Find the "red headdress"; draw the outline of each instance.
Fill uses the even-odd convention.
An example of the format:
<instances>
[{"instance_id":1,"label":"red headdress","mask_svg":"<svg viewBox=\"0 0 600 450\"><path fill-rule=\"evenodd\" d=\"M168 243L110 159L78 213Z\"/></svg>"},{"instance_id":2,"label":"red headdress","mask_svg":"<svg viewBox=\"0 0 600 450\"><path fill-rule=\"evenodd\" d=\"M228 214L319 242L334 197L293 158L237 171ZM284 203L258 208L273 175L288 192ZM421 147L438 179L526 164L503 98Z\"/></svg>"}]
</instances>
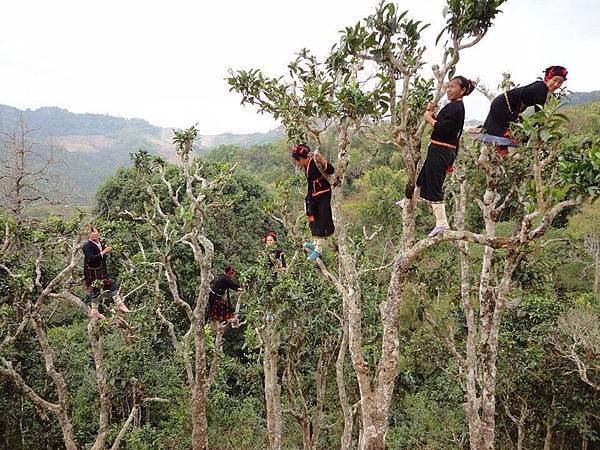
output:
<instances>
[{"instance_id":1,"label":"red headdress","mask_svg":"<svg viewBox=\"0 0 600 450\"><path fill-rule=\"evenodd\" d=\"M303 157L308 157L309 154L311 150L310 149L306 144L301 143L294 146L291 150L291 155L294 159L298 160Z\"/></svg>"},{"instance_id":2,"label":"red headdress","mask_svg":"<svg viewBox=\"0 0 600 450\"><path fill-rule=\"evenodd\" d=\"M265 235L263 238L263 240L265 243L267 239L270 235L276 242L277 238L277 233L271 230L269 230Z\"/></svg>"},{"instance_id":3,"label":"red headdress","mask_svg":"<svg viewBox=\"0 0 600 450\"><path fill-rule=\"evenodd\" d=\"M561 66L549 66L551 67L546 68L544 72L545 73L544 77L544 81L547 81L551 79L555 76L559 76L563 77L566 81L568 72L566 68Z\"/></svg>"}]
</instances>

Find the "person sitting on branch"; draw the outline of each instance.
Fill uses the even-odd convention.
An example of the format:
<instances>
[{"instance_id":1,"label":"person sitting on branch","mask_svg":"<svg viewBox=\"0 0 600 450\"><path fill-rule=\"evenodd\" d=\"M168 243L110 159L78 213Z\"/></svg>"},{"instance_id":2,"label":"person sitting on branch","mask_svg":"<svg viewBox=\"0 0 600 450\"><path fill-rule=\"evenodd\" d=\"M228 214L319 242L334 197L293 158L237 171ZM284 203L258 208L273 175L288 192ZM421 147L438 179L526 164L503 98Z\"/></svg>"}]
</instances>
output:
<instances>
[{"instance_id":1,"label":"person sitting on branch","mask_svg":"<svg viewBox=\"0 0 600 450\"><path fill-rule=\"evenodd\" d=\"M304 170L307 180L307 194L305 198L305 210L313 240L305 242L304 247L309 253L308 259L314 261L321 256L326 239L334 233L335 229L332 215L331 204L332 188L326 176L333 174L335 169L318 151L313 154L307 144L298 144L292 148L291 155L296 165Z\"/></svg>"},{"instance_id":2,"label":"person sitting on branch","mask_svg":"<svg viewBox=\"0 0 600 450\"><path fill-rule=\"evenodd\" d=\"M230 322L235 322L237 318L235 312L232 307L229 298L229 290L241 290L240 285L232 279L236 274L236 269L232 266L227 266L222 274L216 280L212 282L209 295L208 316L209 320L219 322L225 321Z\"/></svg>"},{"instance_id":3,"label":"person sitting on branch","mask_svg":"<svg viewBox=\"0 0 600 450\"><path fill-rule=\"evenodd\" d=\"M447 83L447 97L450 102L444 106L436 116L435 111L436 105L430 102L424 114L424 118L433 128L430 142L426 159L417 178L414 193L417 200L421 198L431 204L436 221L435 226L427 237L433 237L439 233L450 229L447 220L444 204L444 190L443 186L447 172L451 172L453 163L457 155L460 138L463 130L465 111L462 99L474 90L474 82L462 76L456 76ZM406 198L395 203L400 207L404 207L409 199L413 198L413 192L406 191Z\"/></svg>"},{"instance_id":4,"label":"person sitting on branch","mask_svg":"<svg viewBox=\"0 0 600 450\"><path fill-rule=\"evenodd\" d=\"M115 298L115 302L118 310L126 313L130 311L118 294L118 287L115 281L110 278L107 271L106 259L108 254L112 251L112 247L103 245L99 239L99 232L97 228L92 227L88 237L88 241L84 244L82 249L84 254L84 280L88 293L88 297L91 301L90 317L98 319L105 317L98 311L99 297L102 292L108 292L110 298Z\"/></svg>"},{"instance_id":5,"label":"person sitting on branch","mask_svg":"<svg viewBox=\"0 0 600 450\"><path fill-rule=\"evenodd\" d=\"M488 115L482 127L469 130L470 133L478 133L475 137L479 142L496 144L496 153L501 156L507 156L509 147L517 147L517 142L511 137L509 127L511 123L519 121L522 113L529 107L533 106L537 112L546 103L549 96L562 86L567 78L568 70L561 66L551 66L544 70L544 78L527 85L509 90L498 96L492 101Z\"/></svg>"}]
</instances>

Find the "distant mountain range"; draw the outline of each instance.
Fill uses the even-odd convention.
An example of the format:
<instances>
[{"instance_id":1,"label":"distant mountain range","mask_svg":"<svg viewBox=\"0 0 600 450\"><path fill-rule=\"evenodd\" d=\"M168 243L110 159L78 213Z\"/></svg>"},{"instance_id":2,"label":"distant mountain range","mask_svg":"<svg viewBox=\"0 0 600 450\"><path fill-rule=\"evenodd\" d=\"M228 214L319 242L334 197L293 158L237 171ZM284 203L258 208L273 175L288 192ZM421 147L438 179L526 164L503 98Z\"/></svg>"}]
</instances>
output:
<instances>
[{"instance_id":1,"label":"distant mountain range","mask_svg":"<svg viewBox=\"0 0 600 450\"><path fill-rule=\"evenodd\" d=\"M31 131L30 137L44 149L51 145L60 151L60 157L63 167L62 171L70 183L75 186L84 194L93 193L104 180L115 172L118 167L130 165L129 154L141 149L164 156L167 160L176 161L176 154L172 143L173 129L157 127L142 119L129 119L99 114L78 114L56 107L44 107L34 110L21 110L10 106L0 105L0 131L10 131L18 129L21 117ZM200 155L219 145L230 144L248 148L257 145L275 142L284 137L284 129L278 128L265 133L238 134L226 133L215 135L201 135L199 149ZM600 90L591 92L574 92L569 97L569 104L576 105L591 102L600 99ZM471 121L473 125L477 125L479 121ZM0 153L4 149L0 145Z\"/></svg>"},{"instance_id":2,"label":"distant mountain range","mask_svg":"<svg viewBox=\"0 0 600 450\"><path fill-rule=\"evenodd\" d=\"M114 173L118 167L128 166L130 162L130 154L142 148L153 154L158 154L171 161L176 161L177 157L172 141L173 129L157 127L142 119L129 119L99 114L78 114L56 107L44 107L34 110L21 110L10 106L0 105L0 130L5 132L19 129L21 118L31 132L29 136L30 140L38 144L42 151L52 146L60 153L59 158L62 164L62 172L70 183L77 188L84 196L94 192L103 181ZM200 135L198 151L202 154L219 145L232 144L247 147L276 141L284 135L283 130L277 129L265 133ZM0 145L0 152L4 149Z\"/></svg>"},{"instance_id":3,"label":"distant mountain range","mask_svg":"<svg viewBox=\"0 0 600 450\"><path fill-rule=\"evenodd\" d=\"M587 92L573 92L568 95L567 98L569 105L574 106L578 105L592 102L600 100L600 90L595 91Z\"/></svg>"},{"instance_id":4,"label":"distant mountain range","mask_svg":"<svg viewBox=\"0 0 600 450\"><path fill-rule=\"evenodd\" d=\"M107 150L132 138L138 138L141 146L148 145L167 158L175 154L171 141L173 133L172 129L157 127L142 119L128 119L107 115L86 113L78 114L56 107L44 107L34 110L20 110L10 106L0 105L0 127L3 131L14 129L22 118L29 128L35 130L34 135L70 152L89 153ZM212 135L201 135L199 148L201 153L205 152L216 146L224 144L233 144L245 147L272 142L283 136L281 128L264 133L239 134L227 133Z\"/></svg>"}]
</instances>

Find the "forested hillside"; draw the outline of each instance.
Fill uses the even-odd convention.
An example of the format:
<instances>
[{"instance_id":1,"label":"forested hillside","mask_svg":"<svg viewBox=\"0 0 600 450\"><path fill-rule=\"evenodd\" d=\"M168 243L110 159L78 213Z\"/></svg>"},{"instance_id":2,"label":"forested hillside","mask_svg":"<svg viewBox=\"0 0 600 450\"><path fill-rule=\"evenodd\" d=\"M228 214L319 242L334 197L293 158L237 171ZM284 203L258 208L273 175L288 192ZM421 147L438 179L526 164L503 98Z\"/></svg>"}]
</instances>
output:
<instances>
[{"instance_id":1,"label":"forested hillside","mask_svg":"<svg viewBox=\"0 0 600 450\"><path fill-rule=\"evenodd\" d=\"M141 149L154 154L161 155L172 162L176 162L177 158L170 144L173 136L173 129L154 126L142 119L129 119L99 114L77 114L57 107L46 107L33 110L23 110L0 104L0 132L9 134L19 130L23 127L28 130L27 141L35 145L35 151L45 156L53 150L56 163L55 173L68 185L70 195L66 202L70 205L84 206L90 202L97 188L120 167L129 166L131 153ZM282 137L282 131L273 130L268 133L203 135L199 137L195 145L199 154L203 154L216 146L224 144L234 144L246 147L257 144L274 142ZM0 146L0 156L6 151L6 138Z\"/></svg>"}]
</instances>

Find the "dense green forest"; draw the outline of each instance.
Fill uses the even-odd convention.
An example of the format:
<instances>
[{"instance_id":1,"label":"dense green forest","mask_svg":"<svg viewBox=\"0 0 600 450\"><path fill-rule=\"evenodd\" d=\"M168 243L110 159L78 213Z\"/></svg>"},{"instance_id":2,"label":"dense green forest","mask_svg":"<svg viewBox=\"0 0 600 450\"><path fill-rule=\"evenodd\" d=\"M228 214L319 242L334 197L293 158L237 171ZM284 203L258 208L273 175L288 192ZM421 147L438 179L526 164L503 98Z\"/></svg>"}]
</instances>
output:
<instances>
[{"instance_id":1,"label":"dense green forest","mask_svg":"<svg viewBox=\"0 0 600 450\"><path fill-rule=\"evenodd\" d=\"M294 365L310 416L316 413L315 369L325 355L325 382L318 448L337 448L343 423L337 396L334 359L341 333L334 313L339 312L340 298L314 266L299 259L294 270L273 282L264 262L266 257L261 238L268 229L279 230L281 247L292 257L299 245L270 215L286 202L299 210L303 179L294 174L285 143L248 148L221 146L205 156L208 171L237 166L221 190L229 205L210 214L206 233L215 245L214 276L227 264L236 264L247 287L240 312L246 325L224 332L222 356L208 402L210 448L263 448L267 442L261 360L264 354L256 330L267 311L277 311L282 342L280 375L287 383L286 364ZM498 448L508 448L515 443L521 418L526 448L540 448L551 425L557 448L572 448L598 440L598 368L597 364L599 300L593 289L597 256L586 245L586 239L599 239L599 205L591 204L573 209L555 221L550 231L513 275L516 304L508 311L500 335L499 375ZM436 329L424 319L424 310L452 319L460 343L463 317L455 302L459 265L456 247L443 243L415 265L415 291L402 306L400 370L393 402L388 441L389 448L458 448L467 444L462 394L455 361L445 348ZM190 445L190 395L178 357L155 311L161 304L181 334L186 326L180 313L146 284L129 298L133 312L127 319L134 330L129 341L114 323L103 324L105 361L111 401L110 439L114 437L133 406L134 386L141 385L148 396L166 398L170 402L144 405L125 439L126 448L184 448ZM382 148L380 156L362 167L355 158L346 194L353 234L365 264L385 257L385 247L398 239L399 211L392 203L404 192L404 177L391 149ZM50 298L42 309L56 364L66 376L71 414L80 442L92 442L96 432L99 403L86 327L89 320L73 305ZM130 290L157 274L142 263L136 240L150 238L146 229L119 216L120 211L140 209L146 197L134 169L122 169L97 191L97 223L104 239L117 249L110 260L124 290ZM18 224L6 214L1 219L12 230L21 250L2 262L19 270L17 281L2 273L2 338L7 338L24 312L17 297L35 278L35 254L37 247L57 248L56 240L80 236L82 221L66 222L56 217ZM43 413L6 377L2 382L2 431L4 448L62 448L62 439L56 419ZM54 398L33 329L3 352L3 358L11 361L42 397ZM365 277L365 326L377 335L375 315L386 285L386 273ZM586 132L597 134L598 103L569 110L570 122L591 124L574 139L585 139ZM180 288L189 299L199 281L188 251L181 247L177 256L183 274ZM296 448L302 444L302 424L292 413L284 415L284 448ZM582 381L575 362L564 351L573 345L588 368L593 387ZM84 299L79 265L69 280L72 292ZM300 408L292 386L282 397L286 409ZM63 261L58 257L44 265L45 279L53 277ZM423 207L417 218L419 234L428 229L428 213ZM358 138L351 148L357 155L374 144ZM347 366L348 396L355 401L359 398ZM476 206L469 213L469 229L480 227ZM381 230L376 240L365 241L362 228ZM210 356L215 337L206 329ZM512 218L508 216L498 226L509 230ZM170 165L167 171L174 180L179 169ZM334 263L335 254L327 252L327 263ZM41 292L32 287L27 295L36 296Z\"/></svg>"},{"instance_id":2,"label":"dense green forest","mask_svg":"<svg viewBox=\"0 0 600 450\"><path fill-rule=\"evenodd\" d=\"M426 101L441 98L443 85L457 64L460 46L486 34L502 1L482 2L491 8L460 10L465 2L448 1L448 36L441 65L430 79L422 75L421 24L384 2L369 19L347 28L325 64L304 51L289 66L291 81L267 77L259 71L232 72L228 84L249 104L281 120L290 138L250 147L223 145L199 156L196 127L174 133L175 164L131 142L128 162L97 189L93 209L37 219L29 208L0 211L0 449L114 448L141 449L352 449L600 449L600 205L600 102L559 107L555 102L524 118L514 129L522 144L503 159L464 135L454 172L447 177L446 202L454 230L428 239L433 218L426 204L400 209L394 204L412 181L430 130L420 123ZM316 264L307 260L301 244L310 236L304 212L306 178L291 162L289 146L301 138L311 143L336 167L333 203L337 232ZM110 247L109 269L132 312L120 314L106 295L101 296L103 319L91 319L83 278L81 249L92 223ZM240 313L237 322L207 323L205 313L210 284L229 265L235 266L242 290L232 293L231 301ZM397 41L408 60L397 80L382 69L377 87L357 81L356 56L366 51L385 62L383 49ZM263 236L274 230L287 260L287 269L275 272ZM406 95L397 86L407 76Z\"/></svg>"}]
</instances>

